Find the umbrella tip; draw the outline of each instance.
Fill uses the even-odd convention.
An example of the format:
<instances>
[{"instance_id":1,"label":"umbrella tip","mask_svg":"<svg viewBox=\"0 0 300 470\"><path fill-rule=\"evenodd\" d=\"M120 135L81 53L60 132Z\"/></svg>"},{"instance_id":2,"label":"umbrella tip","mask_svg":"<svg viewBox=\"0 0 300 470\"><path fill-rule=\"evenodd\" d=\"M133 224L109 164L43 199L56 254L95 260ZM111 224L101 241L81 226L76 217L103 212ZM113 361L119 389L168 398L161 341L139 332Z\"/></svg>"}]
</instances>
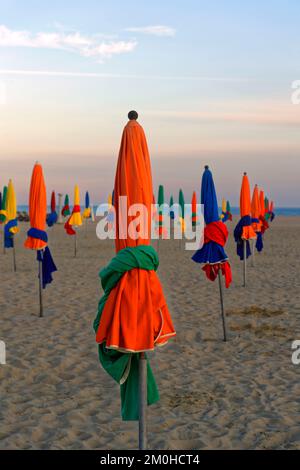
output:
<instances>
[{"instance_id":1,"label":"umbrella tip","mask_svg":"<svg viewBox=\"0 0 300 470\"><path fill-rule=\"evenodd\" d=\"M207 166L206 164L204 168L206 169L204 170L206 170L210 169L209 168L208 164Z\"/></svg>"},{"instance_id":2,"label":"umbrella tip","mask_svg":"<svg viewBox=\"0 0 300 470\"><path fill-rule=\"evenodd\" d=\"M247 174L247 172L244 172L244 176L248 175Z\"/></svg>"},{"instance_id":3,"label":"umbrella tip","mask_svg":"<svg viewBox=\"0 0 300 470\"><path fill-rule=\"evenodd\" d=\"M131 120L137 120L138 118L138 113L134 110L133 110L129 112L128 115L128 119Z\"/></svg>"}]
</instances>

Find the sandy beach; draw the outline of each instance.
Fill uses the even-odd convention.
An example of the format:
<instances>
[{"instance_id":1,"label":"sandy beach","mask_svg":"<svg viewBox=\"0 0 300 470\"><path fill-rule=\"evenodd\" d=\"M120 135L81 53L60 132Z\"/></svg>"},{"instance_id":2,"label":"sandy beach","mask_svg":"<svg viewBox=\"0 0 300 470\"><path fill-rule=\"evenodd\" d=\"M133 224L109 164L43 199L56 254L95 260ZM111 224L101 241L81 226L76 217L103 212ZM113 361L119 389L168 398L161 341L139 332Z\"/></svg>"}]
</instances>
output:
<instances>
[{"instance_id":1,"label":"sandy beach","mask_svg":"<svg viewBox=\"0 0 300 470\"><path fill-rule=\"evenodd\" d=\"M149 449L300 449L300 367L291 363L291 345L293 340L300 339L300 277L298 263L300 252L299 238L300 218L277 217L265 235L265 248L262 254L256 254L254 268L249 261L247 289L242 287L242 264L236 256L232 233L234 222L228 224L230 236L227 248L233 271L233 285L224 293L229 342L223 343L218 288L218 284L209 282L199 266L191 261L192 252L180 250L178 241L161 241L159 251L160 261L159 274L177 332L177 338L151 354L151 362L161 394L161 401L148 409ZM23 248L28 224L20 223L21 233L16 237L17 273L12 272L12 252L0 253L1 272L0 276L0 339L6 342L7 365L0 365L0 449L137 449L137 422L121 422L119 387L103 370L98 361L96 344L92 326L101 292L98 273L114 254L113 241L99 241L95 235L96 224L89 223L87 233L84 227L78 232L78 258L73 257L73 237L67 237L61 224L49 230L49 243L59 271L54 274L54 281L44 292L45 318L38 318L37 264L34 253Z\"/></svg>"}]
</instances>

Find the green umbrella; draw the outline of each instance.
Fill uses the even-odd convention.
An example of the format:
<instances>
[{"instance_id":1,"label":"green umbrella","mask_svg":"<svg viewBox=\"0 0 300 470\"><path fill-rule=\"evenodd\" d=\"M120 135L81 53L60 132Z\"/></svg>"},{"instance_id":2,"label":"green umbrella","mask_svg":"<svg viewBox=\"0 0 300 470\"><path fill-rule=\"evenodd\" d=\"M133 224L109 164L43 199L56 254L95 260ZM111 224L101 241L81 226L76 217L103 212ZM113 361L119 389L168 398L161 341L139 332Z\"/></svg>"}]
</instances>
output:
<instances>
[{"instance_id":1,"label":"green umbrella","mask_svg":"<svg viewBox=\"0 0 300 470\"><path fill-rule=\"evenodd\" d=\"M159 217L159 235L160 237L163 233L163 213L164 195L164 188L161 184L159 187L158 195Z\"/></svg>"},{"instance_id":2,"label":"green umbrella","mask_svg":"<svg viewBox=\"0 0 300 470\"><path fill-rule=\"evenodd\" d=\"M6 209L7 191L7 186L4 186L3 190L2 199L2 204L0 210L0 223L4 223L6 219Z\"/></svg>"}]
</instances>

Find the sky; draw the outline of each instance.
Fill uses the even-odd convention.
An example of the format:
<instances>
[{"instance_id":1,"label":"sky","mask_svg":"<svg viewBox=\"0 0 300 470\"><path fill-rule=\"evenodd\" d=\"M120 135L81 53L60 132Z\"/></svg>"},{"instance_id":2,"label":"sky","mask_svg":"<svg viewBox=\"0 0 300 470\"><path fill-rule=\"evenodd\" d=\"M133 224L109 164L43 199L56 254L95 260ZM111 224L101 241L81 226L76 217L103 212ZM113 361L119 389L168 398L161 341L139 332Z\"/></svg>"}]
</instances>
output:
<instances>
[{"instance_id":1,"label":"sky","mask_svg":"<svg viewBox=\"0 0 300 470\"><path fill-rule=\"evenodd\" d=\"M159 184L164 184L166 195L173 194L176 200L180 186L185 192L187 203L194 189L199 192L204 164L208 164L213 172L219 199L225 197L234 205L238 204L242 173L247 171L252 186L257 183L278 206L300 206L299 178L300 172L300 104L292 104L292 83L300 79L300 1L267 0L261 1L210 0L154 0L150 2L131 0L88 0L42 1L0 0L0 187L13 178L19 204L27 203L31 172L35 161L40 161L43 165L49 199L52 190L72 195L74 183L78 183L83 194L88 189L93 203L104 202L112 189L121 135L129 110L136 109L147 136L152 163L155 192Z\"/></svg>"}]
</instances>

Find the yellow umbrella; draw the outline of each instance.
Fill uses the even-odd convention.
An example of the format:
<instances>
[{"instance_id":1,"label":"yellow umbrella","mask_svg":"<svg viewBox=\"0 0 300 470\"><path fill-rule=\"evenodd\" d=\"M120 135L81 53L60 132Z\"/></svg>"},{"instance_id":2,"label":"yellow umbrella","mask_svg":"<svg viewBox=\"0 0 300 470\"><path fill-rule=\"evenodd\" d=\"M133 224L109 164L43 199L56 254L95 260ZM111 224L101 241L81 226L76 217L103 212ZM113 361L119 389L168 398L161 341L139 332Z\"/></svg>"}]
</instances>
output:
<instances>
[{"instance_id":1,"label":"yellow umbrella","mask_svg":"<svg viewBox=\"0 0 300 470\"><path fill-rule=\"evenodd\" d=\"M15 221L16 219L17 213L17 207L15 191L13 185L12 181L10 178L8 185L7 193L6 208L6 224L10 221ZM17 227L17 221L16 221L16 225L13 226L9 229L10 233L15 234L19 232L19 227Z\"/></svg>"},{"instance_id":2,"label":"yellow umbrella","mask_svg":"<svg viewBox=\"0 0 300 470\"><path fill-rule=\"evenodd\" d=\"M78 185L75 185L74 192L74 205L71 217L70 218L68 224L74 226L81 226L82 224L82 217L80 211L80 196L79 189Z\"/></svg>"},{"instance_id":3,"label":"yellow umbrella","mask_svg":"<svg viewBox=\"0 0 300 470\"><path fill-rule=\"evenodd\" d=\"M223 197L222 202L222 212L220 216L220 219L222 219L226 216L227 206L227 202Z\"/></svg>"},{"instance_id":4,"label":"yellow umbrella","mask_svg":"<svg viewBox=\"0 0 300 470\"><path fill-rule=\"evenodd\" d=\"M14 242L14 235L19 232L17 217L17 207L15 191L13 185L12 181L10 178L7 189L6 208L6 218L4 230L4 244L5 248L13 248L13 259L14 271L16 271L16 262Z\"/></svg>"}]
</instances>

